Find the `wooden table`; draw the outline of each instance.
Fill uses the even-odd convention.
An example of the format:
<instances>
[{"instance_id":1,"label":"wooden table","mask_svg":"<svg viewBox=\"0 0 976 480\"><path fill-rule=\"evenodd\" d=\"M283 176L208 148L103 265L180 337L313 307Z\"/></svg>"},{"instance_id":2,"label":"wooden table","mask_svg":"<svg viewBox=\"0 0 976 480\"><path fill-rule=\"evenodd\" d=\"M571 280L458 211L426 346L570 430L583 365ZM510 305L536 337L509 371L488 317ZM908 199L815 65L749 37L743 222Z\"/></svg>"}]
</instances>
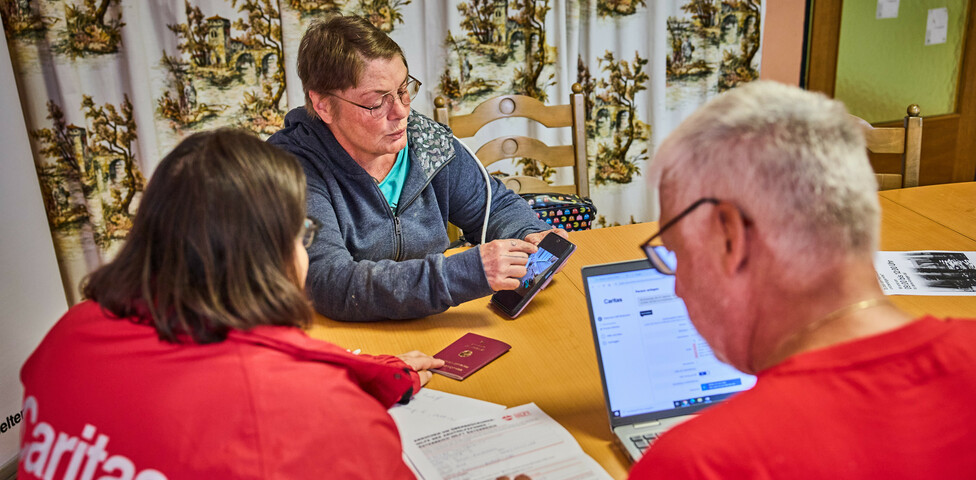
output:
<instances>
[{"instance_id":1,"label":"wooden table","mask_svg":"<svg viewBox=\"0 0 976 480\"><path fill-rule=\"evenodd\" d=\"M942 225L966 236L971 239L976 240L976 182L958 183L902 189L888 190L880 193L883 202L889 201L907 208Z\"/></svg>"},{"instance_id":2,"label":"wooden table","mask_svg":"<svg viewBox=\"0 0 976 480\"><path fill-rule=\"evenodd\" d=\"M968 182L883 191L879 195L883 212L882 223L881 251L941 250L976 251L976 182ZM976 296L891 296L892 301L907 312L917 315L929 313L944 317L976 318Z\"/></svg>"},{"instance_id":3,"label":"wooden table","mask_svg":"<svg viewBox=\"0 0 976 480\"><path fill-rule=\"evenodd\" d=\"M487 298L472 301L438 315L417 320L370 323L343 323L319 317L309 332L311 336L371 354L400 353L415 349L433 354L468 332L474 332L512 344L511 351L462 382L435 375L428 387L510 406L534 402L571 432L583 448L615 478L625 478L629 465L625 456L612 445L579 268L585 265L642 258L644 253L637 246L658 229L655 222L640 224L571 233L569 238L579 247L562 272L556 275L548 288L532 302L518 319L510 320L489 308ZM968 187L945 187L953 201L948 201L939 187L927 187L882 194L882 250L976 250L976 234L969 236L964 232L976 232L976 221L972 214L976 198L975 182ZM976 297L943 297L893 296L893 302L912 314L932 313L941 316L976 316ZM928 202L939 202L946 210L930 206Z\"/></svg>"}]
</instances>

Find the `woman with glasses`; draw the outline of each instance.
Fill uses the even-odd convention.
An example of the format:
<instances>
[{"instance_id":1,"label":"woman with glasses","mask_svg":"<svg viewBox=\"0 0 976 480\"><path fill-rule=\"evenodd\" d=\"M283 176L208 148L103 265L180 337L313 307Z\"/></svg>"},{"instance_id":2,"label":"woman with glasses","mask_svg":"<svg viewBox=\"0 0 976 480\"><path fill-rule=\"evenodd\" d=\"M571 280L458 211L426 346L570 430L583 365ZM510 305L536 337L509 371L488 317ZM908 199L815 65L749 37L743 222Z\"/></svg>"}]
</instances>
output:
<instances>
[{"instance_id":1,"label":"woman with glasses","mask_svg":"<svg viewBox=\"0 0 976 480\"><path fill-rule=\"evenodd\" d=\"M498 290L515 289L525 272L525 261L551 227L537 218L525 201L496 181L484 179L476 159L467 153L447 128L410 109L421 83L410 75L404 53L392 39L362 18L338 16L310 25L299 47L298 70L306 96L306 105L287 114L284 128L268 140L300 157L308 179L308 215L322 224L321 232L309 249L310 261L308 290L319 313L339 321L414 318L430 315ZM442 254L449 245L447 222L459 226L470 241L479 238L486 211L486 182L490 182L492 196L485 244L447 258Z\"/></svg>"},{"instance_id":2,"label":"woman with glasses","mask_svg":"<svg viewBox=\"0 0 976 480\"><path fill-rule=\"evenodd\" d=\"M407 401L443 362L414 351L399 357L355 355L340 347L307 337L299 327L307 325L314 315L302 290L308 262L304 246L313 241L316 224L305 217L305 178L296 159L246 133L220 130L190 136L160 162L145 191L128 238L115 259L91 274L83 288L87 300L71 308L53 328L25 364L21 374L25 393L19 478L131 478L143 480L237 478L414 478L402 461L398 432L386 409L398 401Z\"/></svg>"}]
</instances>

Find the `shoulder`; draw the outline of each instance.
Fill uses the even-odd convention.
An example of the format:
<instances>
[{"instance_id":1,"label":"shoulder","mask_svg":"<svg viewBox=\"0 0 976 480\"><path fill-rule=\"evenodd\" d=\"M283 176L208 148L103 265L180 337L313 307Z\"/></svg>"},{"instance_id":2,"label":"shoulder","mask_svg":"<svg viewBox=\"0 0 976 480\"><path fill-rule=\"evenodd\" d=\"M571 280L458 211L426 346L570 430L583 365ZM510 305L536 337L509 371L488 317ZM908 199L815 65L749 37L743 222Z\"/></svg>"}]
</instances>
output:
<instances>
[{"instance_id":1,"label":"shoulder","mask_svg":"<svg viewBox=\"0 0 976 480\"><path fill-rule=\"evenodd\" d=\"M296 156L308 174L309 166L313 163L322 163L316 161L320 158L334 155L333 151L336 147L333 137L324 123L316 117L312 116L302 107L297 107L288 112L285 118L284 127L270 136L266 142Z\"/></svg>"},{"instance_id":2,"label":"shoulder","mask_svg":"<svg viewBox=\"0 0 976 480\"><path fill-rule=\"evenodd\" d=\"M924 317L915 322L919 329L927 332L917 335L924 338L926 334L933 336L931 346L933 359L939 361L947 372L972 375L976 374L976 351L973 347L976 342L976 319L965 319L951 318L941 321L933 317Z\"/></svg>"},{"instance_id":3,"label":"shoulder","mask_svg":"<svg viewBox=\"0 0 976 480\"><path fill-rule=\"evenodd\" d=\"M944 323L949 329L954 329L967 335L976 335L976 318L967 319L953 318L948 318L942 322L938 322L934 317L923 317L920 321L936 320L936 322L931 322L934 324L931 328L938 328L934 326L940 323Z\"/></svg>"},{"instance_id":4,"label":"shoulder","mask_svg":"<svg viewBox=\"0 0 976 480\"><path fill-rule=\"evenodd\" d=\"M976 356L976 351L970 348L976 338L976 318L971 319L953 318L939 319L930 315L918 318L918 319L888 336L896 338L892 340L904 340L911 346L913 341L921 344L930 343L936 346L946 347L951 346L963 346L969 354Z\"/></svg>"},{"instance_id":5,"label":"shoulder","mask_svg":"<svg viewBox=\"0 0 976 480\"><path fill-rule=\"evenodd\" d=\"M53 324L31 357L43 355L57 357L67 356L66 351L97 342L110 342L120 337L128 339L145 336L150 339L156 339L157 335L149 319L136 317L122 318L117 317L93 300L86 300L69 308L67 312ZM86 338L86 342L79 341L80 338Z\"/></svg>"},{"instance_id":6,"label":"shoulder","mask_svg":"<svg viewBox=\"0 0 976 480\"><path fill-rule=\"evenodd\" d=\"M268 143L285 151L297 158L306 176L306 180L310 188L317 191L319 187L327 183L329 178L335 174L336 165L341 159L339 154L340 148L324 123L308 114L302 106L291 110L286 116L285 126L267 139ZM327 159L332 161L323 161Z\"/></svg>"},{"instance_id":7,"label":"shoulder","mask_svg":"<svg viewBox=\"0 0 976 480\"><path fill-rule=\"evenodd\" d=\"M298 107L291 110L286 114L283 127L268 138L267 143L287 149L297 144L303 135L307 135L314 120L303 107Z\"/></svg>"},{"instance_id":8,"label":"shoulder","mask_svg":"<svg viewBox=\"0 0 976 480\"><path fill-rule=\"evenodd\" d=\"M455 139L451 131L448 127L433 120L416 111L412 110L408 122L407 131L411 161L418 166L429 176L439 169L442 165L452 160L456 153Z\"/></svg>"}]
</instances>

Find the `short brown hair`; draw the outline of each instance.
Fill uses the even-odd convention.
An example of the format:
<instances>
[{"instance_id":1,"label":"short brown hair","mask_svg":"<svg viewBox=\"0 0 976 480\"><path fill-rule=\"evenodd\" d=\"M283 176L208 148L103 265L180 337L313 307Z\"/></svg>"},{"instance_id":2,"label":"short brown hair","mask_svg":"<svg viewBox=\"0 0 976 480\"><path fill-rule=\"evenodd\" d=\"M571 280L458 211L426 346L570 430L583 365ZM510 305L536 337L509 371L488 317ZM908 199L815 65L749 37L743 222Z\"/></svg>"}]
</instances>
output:
<instances>
[{"instance_id":1,"label":"short brown hair","mask_svg":"<svg viewBox=\"0 0 976 480\"><path fill-rule=\"evenodd\" d=\"M406 67L407 61L399 45L385 33L362 17L336 15L324 20L313 21L309 26L300 43L297 62L297 68L305 95L306 111L313 116L318 116L313 107L309 92L323 93L357 86L367 61L378 59L389 59L399 56Z\"/></svg>"},{"instance_id":2,"label":"short brown hair","mask_svg":"<svg viewBox=\"0 0 976 480\"><path fill-rule=\"evenodd\" d=\"M312 319L311 306L300 288L295 259L296 242L305 217L305 176L295 157L243 131L224 129L190 135L165 157L156 168L143 195L128 238L114 260L89 275L83 290L85 296L98 302L105 309L119 318L150 316L160 339L178 344L188 337L199 344L223 341L231 329L245 330L260 325L304 326Z\"/></svg>"}]
</instances>

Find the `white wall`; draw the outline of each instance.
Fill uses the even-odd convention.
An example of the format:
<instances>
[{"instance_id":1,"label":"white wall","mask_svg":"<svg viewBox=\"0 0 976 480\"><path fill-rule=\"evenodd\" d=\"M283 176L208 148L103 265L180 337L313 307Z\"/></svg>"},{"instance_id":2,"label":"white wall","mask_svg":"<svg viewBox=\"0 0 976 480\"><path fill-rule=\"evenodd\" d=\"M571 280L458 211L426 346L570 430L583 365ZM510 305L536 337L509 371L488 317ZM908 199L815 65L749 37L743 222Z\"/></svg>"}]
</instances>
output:
<instances>
[{"instance_id":1,"label":"white wall","mask_svg":"<svg viewBox=\"0 0 976 480\"><path fill-rule=\"evenodd\" d=\"M0 34L0 113L0 196L0 423L7 422L8 417L21 411L22 389L19 379L20 367L47 331L67 308L67 302L47 221L5 36ZM0 465L8 464L18 453L21 423L0 434Z\"/></svg>"}]
</instances>

